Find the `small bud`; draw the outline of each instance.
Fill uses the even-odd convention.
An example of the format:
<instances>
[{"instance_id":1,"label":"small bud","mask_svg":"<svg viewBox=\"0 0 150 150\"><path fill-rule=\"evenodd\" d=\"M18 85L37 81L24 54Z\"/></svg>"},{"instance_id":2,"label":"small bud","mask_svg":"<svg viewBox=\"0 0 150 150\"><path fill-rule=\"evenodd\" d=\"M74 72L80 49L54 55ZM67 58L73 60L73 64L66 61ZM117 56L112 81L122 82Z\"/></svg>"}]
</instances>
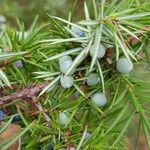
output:
<instances>
[{"instance_id":1,"label":"small bud","mask_svg":"<svg viewBox=\"0 0 150 150\"><path fill-rule=\"evenodd\" d=\"M97 85L95 84L99 84L97 83L101 80L100 79L98 75L94 73L90 73L92 74L88 74L90 75L88 76L86 81L87 83L87 85L92 86Z\"/></svg>"},{"instance_id":2,"label":"small bud","mask_svg":"<svg viewBox=\"0 0 150 150\"><path fill-rule=\"evenodd\" d=\"M68 117L64 112L60 112L59 115L59 123L62 125L66 125L66 124L68 121Z\"/></svg>"},{"instance_id":3,"label":"small bud","mask_svg":"<svg viewBox=\"0 0 150 150\"><path fill-rule=\"evenodd\" d=\"M101 44L99 44L99 46L97 54L97 59L99 59L103 57L104 57L104 56L106 52L106 48ZM92 45L90 50L90 54L92 58L94 55L95 50L94 49L94 45Z\"/></svg>"},{"instance_id":4,"label":"small bud","mask_svg":"<svg viewBox=\"0 0 150 150\"><path fill-rule=\"evenodd\" d=\"M121 73L124 74L128 74L133 68L133 64L132 64L125 58L121 58L117 61L116 66L117 70Z\"/></svg>"},{"instance_id":5,"label":"small bud","mask_svg":"<svg viewBox=\"0 0 150 150\"><path fill-rule=\"evenodd\" d=\"M104 93L99 92L95 93L92 97L92 100L98 107L103 106L107 103L106 97Z\"/></svg>"},{"instance_id":6,"label":"small bud","mask_svg":"<svg viewBox=\"0 0 150 150\"><path fill-rule=\"evenodd\" d=\"M60 82L63 88L64 87L65 88L69 88L73 86L74 80L72 76L62 76L60 80Z\"/></svg>"}]
</instances>

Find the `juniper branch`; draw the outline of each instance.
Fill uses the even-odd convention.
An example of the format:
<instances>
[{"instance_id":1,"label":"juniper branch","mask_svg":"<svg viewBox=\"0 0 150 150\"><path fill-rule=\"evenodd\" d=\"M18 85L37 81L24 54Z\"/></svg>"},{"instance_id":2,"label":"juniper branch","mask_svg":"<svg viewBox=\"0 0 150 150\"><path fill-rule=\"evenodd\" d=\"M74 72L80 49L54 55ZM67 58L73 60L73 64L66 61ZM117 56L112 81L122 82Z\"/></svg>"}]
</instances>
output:
<instances>
[{"instance_id":1,"label":"juniper branch","mask_svg":"<svg viewBox=\"0 0 150 150\"><path fill-rule=\"evenodd\" d=\"M46 82L42 82L44 83L35 84L37 85L32 85L29 87L27 87L19 91L16 91L16 92L9 95L3 96L0 98L0 105L1 105L10 101L16 100L19 99L31 99L39 94L48 83Z\"/></svg>"}]
</instances>

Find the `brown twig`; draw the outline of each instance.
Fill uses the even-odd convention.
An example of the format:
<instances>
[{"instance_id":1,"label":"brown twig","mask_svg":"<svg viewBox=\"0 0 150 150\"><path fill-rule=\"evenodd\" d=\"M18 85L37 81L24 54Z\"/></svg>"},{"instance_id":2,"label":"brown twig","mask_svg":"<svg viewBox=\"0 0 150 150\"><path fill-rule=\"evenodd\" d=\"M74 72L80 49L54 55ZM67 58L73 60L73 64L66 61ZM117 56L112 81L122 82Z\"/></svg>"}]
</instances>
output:
<instances>
[{"instance_id":1,"label":"brown twig","mask_svg":"<svg viewBox=\"0 0 150 150\"><path fill-rule=\"evenodd\" d=\"M46 82L42 83L40 83L36 85L31 85L33 86L28 87L16 92L6 96L1 97L0 100L0 105L1 105L10 101L20 99L31 99L31 101L33 97L37 96L48 83Z\"/></svg>"},{"instance_id":2,"label":"brown twig","mask_svg":"<svg viewBox=\"0 0 150 150\"><path fill-rule=\"evenodd\" d=\"M32 99L33 103L34 102L37 109L41 112L42 112L43 115L45 120L46 120L49 124L50 120L49 116L45 113L41 104L40 101L38 101L36 96L32 97Z\"/></svg>"}]
</instances>

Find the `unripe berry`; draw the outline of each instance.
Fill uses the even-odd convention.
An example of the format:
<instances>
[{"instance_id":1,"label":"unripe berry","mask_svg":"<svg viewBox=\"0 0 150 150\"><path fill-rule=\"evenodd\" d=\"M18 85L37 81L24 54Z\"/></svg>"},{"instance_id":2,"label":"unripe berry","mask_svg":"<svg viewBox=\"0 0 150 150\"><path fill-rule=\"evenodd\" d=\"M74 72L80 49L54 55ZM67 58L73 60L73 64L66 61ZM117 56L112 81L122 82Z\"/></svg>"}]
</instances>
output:
<instances>
[{"instance_id":1,"label":"unripe berry","mask_svg":"<svg viewBox=\"0 0 150 150\"><path fill-rule=\"evenodd\" d=\"M99 46L97 54L97 59L99 59L103 57L104 57L104 56L106 52L106 48L101 44L99 44ZM95 50L94 49L94 45L92 45L90 50L90 54L92 58L94 55Z\"/></svg>"},{"instance_id":2,"label":"unripe berry","mask_svg":"<svg viewBox=\"0 0 150 150\"><path fill-rule=\"evenodd\" d=\"M97 85L95 84L99 84L97 83L101 80L100 79L98 75L94 73L90 73L92 74L88 74L90 75L88 76L86 81L87 83L87 85L92 86Z\"/></svg>"},{"instance_id":3,"label":"unripe berry","mask_svg":"<svg viewBox=\"0 0 150 150\"><path fill-rule=\"evenodd\" d=\"M70 61L71 60L72 62L72 58L68 55L64 55L66 56L61 56L63 57L59 58L59 65L60 65L65 61L69 60Z\"/></svg>"},{"instance_id":4,"label":"unripe berry","mask_svg":"<svg viewBox=\"0 0 150 150\"><path fill-rule=\"evenodd\" d=\"M71 27L71 31L76 35L79 37L84 37L85 36L85 32L76 27L72 26Z\"/></svg>"},{"instance_id":5,"label":"unripe berry","mask_svg":"<svg viewBox=\"0 0 150 150\"><path fill-rule=\"evenodd\" d=\"M60 112L59 115L59 123L62 125L66 125L66 124L68 121L68 117L64 112Z\"/></svg>"},{"instance_id":6,"label":"unripe berry","mask_svg":"<svg viewBox=\"0 0 150 150\"><path fill-rule=\"evenodd\" d=\"M60 69L62 73L66 74L69 69L71 66L73 62L72 60L65 60L67 61L63 61L60 65ZM75 69L74 69L69 73L72 74L75 72Z\"/></svg>"},{"instance_id":7,"label":"unripe berry","mask_svg":"<svg viewBox=\"0 0 150 150\"><path fill-rule=\"evenodd\" d=\"M121 73L124 74L128 74L133 68L133 64L132 64L125 58L121 58L117 61L116 66L117 70Z\"/></svg>"},{"instance_id":8,"label":"unripe berry","mask_svg":"<svg viewBox=\"0 0 150 150\"><path fill-rule=\"evenodd\" d=\"M62 76L60 80L60 82L62 86L62 87L66 88L70 88L73 84L74 82L74 80L72 76Z\"/></svg>"},{"instance_id":9,"label":"unripe berry","mask_svg":"<svg viewBox=\"0 0 150 150\"><path fill-rule=\"evenodd\" d=\"M104 93L100 92L95 93L92 97L92 100L98 107L103 106L107 103L106 97Z\"/></svg>"}]
</instances>

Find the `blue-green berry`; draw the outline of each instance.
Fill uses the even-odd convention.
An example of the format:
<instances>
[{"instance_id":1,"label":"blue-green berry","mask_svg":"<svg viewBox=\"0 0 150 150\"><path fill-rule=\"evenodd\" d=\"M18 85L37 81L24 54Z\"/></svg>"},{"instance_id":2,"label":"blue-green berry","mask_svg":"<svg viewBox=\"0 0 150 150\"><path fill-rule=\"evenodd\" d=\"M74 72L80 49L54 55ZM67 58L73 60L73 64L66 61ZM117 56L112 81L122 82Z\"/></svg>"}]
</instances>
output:
<instances>
[{"instance_id":1,"label":"blue-green berry","mask_svg":"<svg viewBox=\"0 0 150 150\"><path fill-rule=\"evenodd\" d=\"M73 86L74 80L72 76L62 76L60 80L60 82L63 88L69 88Z\"/></svg>"},{"instance_id":2,"label":"blue-green berry","mask_svg":"<svg viewBox=\"0 0 150 150\"><path fill-rule=\"evenodd\" d=\"M68 121L68 116L65 114L67 113L61 112L59 114L59 123L62 125L66 125Z\"/></svg>"},{"instance_id":3,"label":"blue-green berry","mask_svg":"<svg viewBox=\"0 0 150 150\"><path fill-rule=\"evenodd\" d=\"M82 30L74 26L71 26L71 30L76 36L80 37L84 37L85 36L85 32ZM74 35L73 34L73 36L74 36Z\"/></svg>"},{"instance_id":4,"label":"blue-green berry","mask_svg":"<svg viewBox=\"0 0 150 150\"><path fill-rule=\"evenodd\" d=\"M127 58L122 58L118 59L118 60L116 64L116 67L119 72L123 74L128 74L133 68L133 64L129 62Z\"/></svg>"},{"instance_id":5,"label":"blue-green berry","mask_svg":"<svg viewBox=\"0 0 150 150\"><path fill-rule=\"evenodd\" d=\"M90 73L92 74L88 74L90 75L88 76L86 81L87 83L87 85L92 86L97 85L95 84L99 84L97 83L101 80L100 79L99 75L98 75L94 73Z\"/></svg>"},{"instance_id":6,"label":"blue-green berry","mask_svg":"<svg viewBox=\"0 0 150 150\"><path fill-rule=\"evenodd\" d=\"M73 61L71 60L65 60L67 61L63 61L60 65L60 69L62 73L66 74L69 69L73 63ZM75 72L75 69L74 69L69 73L72 74Z\"/></svg>"},{"instance_id":7,"label":"blue-green berry","mask_svg":"<svg viewBox=\"0 0 150 150\"><path fill-rule=\"evenodd\" d=\"M69 60L70 61L71 60L72 62L72 58L68 55L66 55L59 58L59 65L61 65L64 61Z\"/></svg>"},{"instance_id":8,"label":"blue-green berry","mask_svg":"<svg viewBox=\"0 0 150 150\"><path fill-rule=\"evenodd\" d=\"M107 101L105 94L101 92L98 92L94 94L91 99L92 99L93 102L99 107L106 105Z\"/></svg>"},{"instance_id":9,"label":"blue-green berry","mask_svg":"<svg viewBox=\"0 0 150 150\"><path fill-rule=\"evenodd\" d=\"M103 57L104 57L104 56L106 52L106 48L101 44L99 44L99 46L97 54L97 59L99 59ZM94 45L92 45L90 49L90 53L91 57L93 57L95 52Z\"/></svg>"}]
</instances>

